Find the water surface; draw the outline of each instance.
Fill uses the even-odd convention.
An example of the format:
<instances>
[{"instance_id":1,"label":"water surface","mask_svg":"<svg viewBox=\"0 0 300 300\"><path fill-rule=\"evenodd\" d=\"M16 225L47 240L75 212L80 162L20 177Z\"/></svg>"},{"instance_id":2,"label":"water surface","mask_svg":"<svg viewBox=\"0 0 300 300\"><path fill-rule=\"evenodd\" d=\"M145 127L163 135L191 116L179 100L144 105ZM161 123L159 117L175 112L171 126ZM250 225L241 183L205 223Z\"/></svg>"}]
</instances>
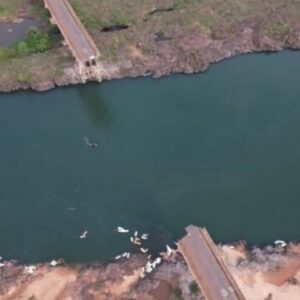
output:
<instances>
[{"instance_id":1,"label":"water surface","mask_svg":"<svg viewBox=\"0 0 300 300\"><path fill-rule=\"evenodd\" d=\"M29 18L25 18L22 22L18 23L8 22L0 22L0 47L12 47L19 41L20 41L25 38L26 34L27 31L31 28L36 28L40 27L42 21Z\"/></svg>"},{"instance_id":2,"label":"water surface","mask_svg":"<svg viewBox=\"0 0 300 300\"><path fill-rule=\"evenodd\" d=\"M300 173L300 52L286 52L275 55L254 55L235 58L213 66L207 73L190 76L174 76L158 80L147 79L127 80L58 89L45 93L23 92L0 95L0 252L2 256L30 261L38 261L62 256L71 261L104 260L131 248L128 237L118 235L112 230L119 225L152 233L152 248L157 251L161 245L181 237L185 226L191 223L207 226L216 241L224 243L246 238L250 243L262 245L277 239L300 239L300 187L299 183ZM88 148L83 140L84 136L99 144L99 148ZM78 236L86 229L89 233L87 240L79 240Z\"/></svg>"}]
</instances>

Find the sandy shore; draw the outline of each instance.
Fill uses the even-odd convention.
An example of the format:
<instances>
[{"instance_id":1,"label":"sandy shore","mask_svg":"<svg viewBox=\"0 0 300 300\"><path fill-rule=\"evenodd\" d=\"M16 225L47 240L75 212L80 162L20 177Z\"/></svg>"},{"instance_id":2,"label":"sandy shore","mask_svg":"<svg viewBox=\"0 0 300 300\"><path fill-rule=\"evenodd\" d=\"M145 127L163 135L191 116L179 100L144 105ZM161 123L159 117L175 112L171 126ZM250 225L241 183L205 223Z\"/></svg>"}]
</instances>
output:
<instances>
[{"instance_id":1,"label":"sandy shore","mask_svg":"<svg viewBox=\"0 0 300 300\"><path fill-rule=\"evenodd\" d=\"M55 300L68 299L123 300L127 299L152 300L185 299L189 300L204 299L200 292L196 292L190 286L194 280L180 254L175 252L172 257L167 258L149 274L144 274L144 268L147 262L147 257L142 255L134 255L129 259L106 264L69 265L63 264L53 267L46 263L35 265L36 269L30 275L24 266L13 262L4 262L5 266L0 268L0 300L23 299ZM287 249L271 247L260 249L247 250L243 243L235 246L224 245L219 247L220 252L226 263L244 294L247 300L298 300L300 293L300 245L290 245Z\"/></svg>"}]
</instances>

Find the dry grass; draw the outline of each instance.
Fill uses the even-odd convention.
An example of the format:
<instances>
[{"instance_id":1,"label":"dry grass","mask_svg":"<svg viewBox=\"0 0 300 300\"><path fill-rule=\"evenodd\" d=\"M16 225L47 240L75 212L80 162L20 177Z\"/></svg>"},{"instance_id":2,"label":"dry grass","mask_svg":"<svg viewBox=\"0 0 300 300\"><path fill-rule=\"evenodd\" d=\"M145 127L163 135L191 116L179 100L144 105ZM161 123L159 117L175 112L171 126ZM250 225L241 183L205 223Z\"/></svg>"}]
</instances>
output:
<instances>
[{"instance_id":1,"label":"dry grass","mask_svg":"<svg viewBox=\"0 0 300 300\"><path fill-rule=\"evenodd\" d=\"M142 45L143 53L152 53L157 51L157 45L154 41L156 34L171 39L169 43L172 47L176 47L176 39L193 33L209 35L214 38L226 39L239 33L239 28L244 24L254 24L256 33L263 33L274 39L281 40L289 29L293 21L300 19L300 0L205 0L69 0L82 21L92 35L102 54L102 60L109 62L119 61L130 57L131 49L137 45ZM20 15L45 17L42 0L1 0L0 9L0 21L15 18ZM102 32L102 28L113 25L127 25L128 29L111 32ZM27 66L27 62L31 60L27 57L13 61ZM6 64L1 64L0 69L9 72ZM33 73L32 66L28 64L29 72ZM27 75L21 78L32 78ZM35 55L33 60L38 59Z\"/></svg>"}]
</instances>

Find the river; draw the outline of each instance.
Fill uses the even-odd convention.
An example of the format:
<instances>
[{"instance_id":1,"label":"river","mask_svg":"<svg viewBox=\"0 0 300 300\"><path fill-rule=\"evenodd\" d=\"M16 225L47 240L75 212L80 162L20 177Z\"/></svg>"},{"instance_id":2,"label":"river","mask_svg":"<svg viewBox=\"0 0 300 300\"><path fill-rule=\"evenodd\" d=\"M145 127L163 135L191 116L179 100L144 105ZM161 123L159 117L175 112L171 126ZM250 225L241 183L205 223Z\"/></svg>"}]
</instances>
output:
<instances>
[{"instance_id":1,"label":"river","mask_svg":"<svg viewBox=\"0 0 300 300\"><path fill-rule=\"evenodd\" d=\"M192 223L206 226L216 242L230 242L245 238L250 244L264 245L278 238L292 240L300 238L300 166L300 53L287 51L279 54L240 56L213 66L206 73L190 76L178 75L156 80L147 78L131 79L57 89L46 93L22 92L0 95L0 256L33 262L63 257L72 262L110 259L118 253L132 248L128 236L115 233L114 229L119 225L151 234L150 245L154 252L183 235L185 226ZM84 140L85 135L92 142L100 144L98 148L88 147ZM85 230L89 231L87 239L81 240L78 236Z\"/></svg>"}]
</instances>

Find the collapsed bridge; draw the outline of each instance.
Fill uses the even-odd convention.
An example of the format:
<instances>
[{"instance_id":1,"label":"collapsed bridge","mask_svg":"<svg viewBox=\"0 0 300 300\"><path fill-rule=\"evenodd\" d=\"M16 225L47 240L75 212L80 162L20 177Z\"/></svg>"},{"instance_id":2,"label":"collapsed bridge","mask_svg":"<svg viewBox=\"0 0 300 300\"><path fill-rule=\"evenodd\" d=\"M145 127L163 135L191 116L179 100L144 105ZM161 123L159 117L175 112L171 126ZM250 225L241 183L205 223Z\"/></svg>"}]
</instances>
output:
<instances>
[{"instance_id":1,"label":"collapsed bridge","mask_svg":"<svg viewBox=\"0 0 300 300\"><path fill-rule=\"evenodd\" d=\"M83 82L87 81L89 79L95 79L101 81L101 68L99 62L100 53L96 45L71 6L67 0L44 0L45 8L48 9L51 15L51 23L58 26L64 38L66 44L75 58L78 64L80 74Z\"/></svg>"}]
</instances>

